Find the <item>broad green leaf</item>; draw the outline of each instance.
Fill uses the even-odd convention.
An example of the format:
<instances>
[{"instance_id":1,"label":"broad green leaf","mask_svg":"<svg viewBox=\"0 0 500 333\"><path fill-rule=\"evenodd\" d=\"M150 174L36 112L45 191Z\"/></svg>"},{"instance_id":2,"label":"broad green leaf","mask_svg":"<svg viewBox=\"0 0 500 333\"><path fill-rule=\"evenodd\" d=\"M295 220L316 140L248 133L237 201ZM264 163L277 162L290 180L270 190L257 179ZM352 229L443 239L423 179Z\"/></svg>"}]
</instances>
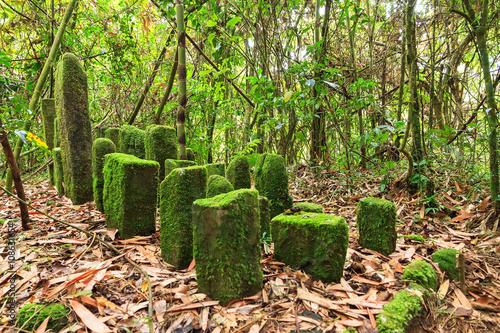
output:
<instances>
[{"instance_id":1,"label":"broad green leaf","mask_svg":"<svg viewBox=\"0 0 500 333\"><path fill-rule=\"evenodd\" d=\"M201 77L206 75L212 72L212 70L204 70L206 71L201 71L200 74Z\"/></svg>"},{"instance_id":2,"label":"broad green leaf","mask_svg":"<svg viewBox=\"0 0 500 333\"><path fill-rule=\"evenodd\" d=\"M226 25L228 27L233 26L241 21L241 18L239 17L234 17L234 18L228 21Z\"/></svg>"},{"instance_id":3,"label":"broad green leaf","mask_svg":"<svg viewBox=\"0 0 500 333\"><path fill-rule=\"evenodd\" d=\"M284 101L285 103L289 101L293 95L294 93L290 91L289 91L285 93L284 97Z\"/></svg>"},{"instance_id":4,"label":"broad green leaf","mask_svg":"<svg viewBox=\"0 0 500 333\"><path fill-rule=\"evenodd\" d=\"M213 26L217 25L217 23L211 20L208 20L206 24L207 24L207 27L215 27Z\"/></svg>"},{"instance_id":5,"label":"broad green leaf","mask_svg":"<svg viewBox=\"0 0 500 333\"><path fill-rule=\"evenodd\" d=\"M212 42L215 36L215 32L214 32L210 34L207 39L207 42L210 43Z\"/></svg>"}]
</instances>

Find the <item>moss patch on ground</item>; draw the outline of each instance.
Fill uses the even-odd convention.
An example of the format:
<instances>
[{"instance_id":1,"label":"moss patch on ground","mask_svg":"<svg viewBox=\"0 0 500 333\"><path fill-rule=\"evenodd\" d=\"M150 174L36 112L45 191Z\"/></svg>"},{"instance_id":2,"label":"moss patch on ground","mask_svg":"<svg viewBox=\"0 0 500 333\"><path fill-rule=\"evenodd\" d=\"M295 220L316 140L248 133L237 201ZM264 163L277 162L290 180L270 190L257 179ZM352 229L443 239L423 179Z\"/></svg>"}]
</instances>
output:
<instances>
[{"instance_id":1,"label":"moss patch on ground","mask_svg":"<svg viewBox=\"0 0 500 333\"><path fill-rule=\"evenodd\" d=\"M404 290L397 293L392 301L383 306L383 312L377 316L377 328L380 333L404 333L408 324L414 317L418 315L422 308L422 299L418 296L408 291Z\"/></svg>"},{"instance_id":2,"label":"moss patch on ground","mask_svg":"<svg viewBox=\"0 0 500 333\"><path fill-rule=\"evenodd\" d=\"M448 273L450 280L458 280L460 276L460 269L457 267L456 262L457 255L459 254L459 251L455 249L440 249L433 254L433 261L438 263L441 270Z\"/></svg>"},{"instance_id":3,"label":"moss patch on ground","mask_svg":"<svg viewBox=\"0 0 500 333\"><path fill-rule=\"evenodd\" d=\"M92 158L93 180L93 186L94 200L97 210L104 212L103 196L104 180L104 176L103 172L105 160L105 155L116 152L116 148L114 144L111 140L104 138L99 138L94 141L92 149Z\"/></svg>"},{"instance_id":4,"label":"moss patch on ground","mask_svg":"<svg viewBox=\"0 0 500 333\"><path fill-rule=\"evenodd\" d=\"M213 175L208 178L206 198L210 198L220 194L227 193L235 190L234 189L233 187L225 177L218 175Z\"/></svg>"},{"instance_id":5,"label":"moss patch on ground","mask_svg":"<svg viewBox=\"0 0 500 333\"><path fill-rule=\"evenodd\" d=\"M29 331L34 332L46 318L50 316L46 330L50 330L54 332L58 332L67 325L68 321L67 317L71 310L62 304L52 304L48 305L32 303L28 303L19 309L17 320L16 327L21 328L25 331Z\"/></svg>"},{"instance_id":6,"label":"moss patch on ground","mask_svg":"<svg viewBox=\"0 0 500 333\"><path fill-rule=\"evenodd\" d=\"M420 261L416 261L406 266L403 275L404 279L409 280L415 281L416 283L431 289L433 290L437 290L437 276L435 271L431 264L425 261L421 260Z\"/></svg>"},{"instance_id":7,"label":"moss patch on ground","mask_svg":"<svg viewBox=\"0 0 500 333\"><path fill-rule=\"evenodd\" d=\"M196 261L196 271L199 291L207 294L212 298L220 301L224 307L232 300L254 295L263 288L263 275L260 263L261 258L259 242L260 238L260 229L258 199L258 191L249 189L241 189L209 198L195 201L193 208L194 240L194 253Z\"/></svg>"},{"instance_id":8,"label":"moss patch on ground","mask_svg":"<svg viewBox=\"0 0 500 333\"><path fill-rule=\"evenodd\" d=\"M275 258L295 269L302 269L316 279L326 282L339 281L343 274L343 270L349 242L348 230L348 226L343 217L325 214L307 213L303 212L295 215L286 215L282 214L273 218L271 222L271 232L275 247Z\"/></svg>"},{"instance_id":9,"label":"moss patch on ground","mask_svg":"<svg viewBox=\"0 0 500 333\"><path fill-rule=\"evenodd\" d=\"M321 205L307 202L299 202L295 204L292 206L299 208L303 211L306 212L323 213L323 208Z\"/></svg>"},{"instance_id":10,"label":"moss patch on ground","mask_svg":"<svg viewBox=\"0 0 500 333\"><path fill-rule=\"evenodd\" d=\"M396 228L396 206L391 202L384 199L374 198L364 198L359 201L357 208L357 224L359 232L359 244L364 247L378 252L387 256L395 251L397 237Z\"/></svg>"},{"instance_id":11,"label":"moss patch on ground","mask_svg":"<svg viewBox=\"0 0 500 333\"><path fill-rule=\"evenodd\" d=\"M177 141L177 137L175 129L172 127L156 125L147 126L145 133L145 159L157 161L160 165L159 175L165 175L165 167L164 160L169 159L177 160L179 156Z\"/></svg>"}]
</instances>

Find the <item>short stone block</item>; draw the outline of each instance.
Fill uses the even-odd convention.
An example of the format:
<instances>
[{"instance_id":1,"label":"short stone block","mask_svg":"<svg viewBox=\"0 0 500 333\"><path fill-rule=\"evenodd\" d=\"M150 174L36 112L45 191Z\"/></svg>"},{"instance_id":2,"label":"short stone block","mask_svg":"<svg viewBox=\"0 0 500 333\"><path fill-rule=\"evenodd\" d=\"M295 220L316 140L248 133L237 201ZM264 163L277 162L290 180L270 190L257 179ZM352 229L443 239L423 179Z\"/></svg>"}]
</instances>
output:
<instances>
[{"instance_id":1,"label":"short stone block","mask_svg":"<svg viewBox=\"0 0 500 333\"><path fill-rule=\"evenodd\" d=\"M321 205L307 202L299 202L293 205L293 206L297 208L298 208L304 212L321 213L323 213L323 208Z\"/></svg>"},{"instance_id":2,"label":"short stone block","mask_svg":"<svg viewBox=\"0 0 500 333\"><path fill-rule=\"evenodd\" d=\"M259 210L258 205L258 191L249 189L242 189L206 199L198 200L193 204L194 245L194 254L196 262L196 274L199 291L206 294L212 298L220 301L224 307L232 300L254 295L263 288L263 276L261 267Z\"/></svg>"},{"instance_id":3,"label":"short stone block","mask_svg":"<svg viewBox=\"0 0 500 333\"><path fill-rule=\"evenodd\" d=\"M396 228L396 208L395 204L384 199L374 198L362 198L357 205L357 225L359 232L359 244L364 247L378 252L387 256L395 251L397 237Z\"/></svg>"},{"instance_id":4,"label":"short stone block","mask_svg":"<svg viewBox=\"0 0 500 333\"><path fill-rule=\"evenodd\" d=\"M55 99L51 98L42 99L41 104L42 117L44 133L44 138L47 145L49 152L54 148L54 119L56 119ZM54 167L52 163L48 168L50 185L53 186L55 185L54 174ZM51 154L46 154L46 157L49 158Z\"/></svg>"},{"instance_id":5,"label":"short stone block","mask_svg":"<svg viewBox=\"0 0 500 333\"><path fill-rule=\"evenodd\" d=\"M213 175L208 178L207 187L207 191L206 198L210 198L220 194L227 193L235 190L234 189L233 187L225 177L218 175Z\"/></svg>"},{"instance_id":6,"label":"short stone block","mask_svg":"<svg viewBox=\"0 0 500 333\"><path fill-rule=\"evenodd\" d=\"M194 166L197 164L193 161L186 160L182 160L166 159L164 163L165 171L164 177L166 178L171 172L173 170L179 168L184 168Z\"/></svg>"},{"instance_id":7,"label":"short stone block","mask_svg":"<svg viewBox=\"0 0 500 333\"><path fill-rule=\"evenodd\" d=\"M225 164L223 163L215 163L211 164L208 164L204 166L207 168L208 176L209 177L213 175L219 175L225 177L226 171Z\"/></svg>"},{"instance_id":8,"label":"short stone block","mask_svg":"<svg viewBox=\"0 0 500 333\"><path fill-rule=\"evenodd\" d=\"M55 90L56 111L58 120L61 154L64 172L64 182L67 196L77 205L93 200L92 169L92 141L91 126L88 107L87 76L77 57L69 53L62 55L57 68Z\"/></svg>"},{"instance_id":9,"label":"short stone block","mask_svg":"<svg viewBox=\"0 0 500 333\"><path fill-rule=\"evenodd\" d=\"M205 167L199 166L193 166L191 167L174 169L165 179L160 186L160 202L161 234L160 245L162 258L168 263L180 269L187 268L191 262L193 257L193 238L192 215L192 205L195 200L205 198L207 181L207 172Z\"/></svg>"},{"instance_id":10,"label":"short stone block","mask_svg":"<svg viewBox=\"0 0 500 333\"><path fill-rule=\"evenodd\" d=\"M288 182L288 175L286 171L285 161L282 156L275 154L262 154L257 159L254 174L255 184L255 188L259 191L260 195L265 196L269 201L271 219L278 215L283 213L287 209L291 208L293 204L293 199L289 193Z\"/></svg>"},{"instance_id":11,"label":"short stone block","mask_svg":"<svg viewBox=\"0 0 500 333\"><path fill-rule=\"evenodd\" d=\"M438 263L440 269L444 272L448 273L450 280L458 280L460 276L460 269L456 266L457 260L457 256L459 253L459 251L455 249L440 249L433 254L433 261Z\"/></svg>"},{"instance_id":12,"label":"short stone block","mask_svg":"<svg viewBox=\"0 0 500 333\"><path fill-rule=\"evenodd\" d=\"M420 313L422 306L422 299L415 293L406 290L402 290L397 293L392 301L382 307L383 312L377 316L377 328L379 333L405 333L405 330L411 320Z\"/></svg>"},{"instance_id":13,"label":"short stone block","mask_svg":"<svg viewBox=\"0 0 500 333\"><path fill-rule=\"evenodd\" d=\"M192 148L186 148L186 150L187 160L194 161L196 160L196 156Z\"/></svg>"},{"instance_id":14,"label":"short stone block","mask_svg":"<svg viewBox=\"0 0 500 333\"><path fill-rule=\"evenodd\" d=\"M111 140L104 138L99 138L94 141L92 149L92 157L93 179L93 186L94 200L97 210L104 212L103 196L104 180L104 176L103 172L105 160L105 155L116 152L116 148L114 144Z\"/></svg>"},{"instance_id":15,"label":"short stone block","mask_svg":"<svg viewBox=\"0 0 500 333\"><path fill-rule=\"evenodd\" d=\"M325 214L297 213L299 214L289 215L282 214L273 218L271 222L271 232L275 248L275 258L295 269L302 269L316 279L326 282L338 282L343 274L343 269L349 243L348 226L343 217Z\"/></svg>"},{"instance_id":16,"label":"short stone block","mask_svg":"<svg viewBox=\"0 0 500 333\"><path fill-rule=\"evenodd\" d=\"M228 166L226 172L226 177L233 186L235 190L246 188L251 188L251 178L249 164L247 157L242 155L234 157Z\"/></svg>"},{"instance_id":17,"label":"short stone block","mask_svg":"<svg viewBox=\"0 0 500 333\"><path fill-rule=\"evenodd\" d=\"M104 137L111 140L115 145L116 149L116 153L120 151L119 140L120 142L120 128L118 127L111 127L113 128L108 128L105 130Z\"/></svg>"},{"instance_id":18,"label":"short stone block","mask_svg":"<svg viewBox=\"0 0 500 333\"><path fill-rule=\"evenodd\" d=\"M119 137L119 145L121 153L133 155L141 159L145 159L145 148L144 143L145 135L145 131L139 129L133 126L129 125L124 125L120 128Z\"/></svg>"},{"instance_id":19,"label":"short stone block","mask_svg":"<svg viewBox=\"0 0 500 333\"><path fill-rule=\"evenodd\" d=\"M436 291L438 286L437 277L436 273L434 269L431 264L422 260L413 262L405 267L403 275L404 279L409 280L415 281L416 283L428 288L432 289Z\"/></svg>"},{"instance_id":20,"label":"short stone block","mask_svg":"<svg viewBox=\"0 0 500 333\"><path fill-rule=\"evenodd\" d=\"M145 133L145 151L146 159L157 161L160 165L160 175L165 175L165 166L163 162L167 159L178 160L178 152L177 137L175 129L171 127L156 125L147 126Z\"/></svg>"},{"instance_id":21,"label":"short stone block","mask_svg":"<svg viewBox=\"0 0 500 333\"><path fill-rule=\"evenodd\" d=\"M270 236L270 219L269 200L265 197L261 196L260 195L258 199L259 203L260 219L261 235L265 234L266 236Z\"/></svg>"},{"instance_id":22,"label":"short stone block","mask_svg":"<svg viewBox=\"0 0 500 333\"><path fill-rule=\"evenodd\" d=\"M105 156L104 177L104 212L106 216L106 223L108 228L113 228L118 229L121 237L125 238L129 238L142 235L146 236L155 233L157 200L158 174L159 166L157 162L140 159L132 155L117 153L113 153Z\"/></svg>"},{"instance_id":23,"label":"short stone block","mask_svg":"<svg viewBox=\"0 0 500 333\"><path fill-rule=\"evenodd\" d=\"M61 153L61 149L58 147L52 149L52 151L54 167L54 179L56 188L59 195L63 195L65 194L64 185L63 187L64 177L64 173L62 163Z\"/></svg>"}]
</instances>

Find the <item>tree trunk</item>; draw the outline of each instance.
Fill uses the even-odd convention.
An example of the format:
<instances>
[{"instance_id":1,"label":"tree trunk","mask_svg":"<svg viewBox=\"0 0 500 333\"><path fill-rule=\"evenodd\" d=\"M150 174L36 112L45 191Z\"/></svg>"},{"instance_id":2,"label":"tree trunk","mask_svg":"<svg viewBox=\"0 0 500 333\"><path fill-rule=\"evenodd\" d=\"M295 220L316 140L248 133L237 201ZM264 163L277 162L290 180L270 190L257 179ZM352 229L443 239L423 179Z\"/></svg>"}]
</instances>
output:
<instances>
[{"instance_id":1,"label":"tree trunk","mask_svg":"<svg viewBox=\"0 0 500 333\"><path fill-rule=\"evenodd\" d=\"M186 114L187 97L186 84L186 78L187 74L186 65L185 43L186 37L184 23L184 5L182 0L176 0L176 10L178 33L178 72L179 94L178 104L177 123L177 132L179 147L179 160L187 160L186 147L185 122Z\"/></svg>"},{"instance_id":2,"label":"tree trunk","mask_svg":"<svg viewBox=\"0 0 500 333\"><path fill-rule=\"evenodd\" d=\"M164 93L156 114L155 124L159 125L160 124L161 116L162 113L165 105L170 95L175 77L176 72L177 74L178 62L178 51L176 48L176 52L174 58L174 62L173 62L167 86Z\"/></svg>"}]
</instances>

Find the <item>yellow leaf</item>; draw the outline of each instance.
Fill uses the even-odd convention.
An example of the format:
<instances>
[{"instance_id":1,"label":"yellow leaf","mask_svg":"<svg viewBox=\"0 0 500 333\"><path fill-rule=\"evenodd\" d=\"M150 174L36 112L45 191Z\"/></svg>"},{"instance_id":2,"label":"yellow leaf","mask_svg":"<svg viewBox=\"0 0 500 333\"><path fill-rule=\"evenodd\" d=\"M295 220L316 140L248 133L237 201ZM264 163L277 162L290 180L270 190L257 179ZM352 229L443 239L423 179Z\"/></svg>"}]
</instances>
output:
<instances>
[{"instance_id":1,"label":"yellow leaf","mask_svg":"<svg viewBox=\"0 0 500 333\"><path fill-rule=\"evenodd\" d=\"M142 292L146 292L148 289L148 283L146 279L142 284L141 286L141 290Z\"/></svg>"},{"instance_id":2,"label":"yellow leaf","mask_svg":"<svg viewBox=\"0 0 500 333\"><path fill-rule=\"evenodd\" d=\"M289 101L293 95L294 93L290 91L289 91L285 93L284 97L284 101L285 103Z\"/></svg>"}]
</instances>

